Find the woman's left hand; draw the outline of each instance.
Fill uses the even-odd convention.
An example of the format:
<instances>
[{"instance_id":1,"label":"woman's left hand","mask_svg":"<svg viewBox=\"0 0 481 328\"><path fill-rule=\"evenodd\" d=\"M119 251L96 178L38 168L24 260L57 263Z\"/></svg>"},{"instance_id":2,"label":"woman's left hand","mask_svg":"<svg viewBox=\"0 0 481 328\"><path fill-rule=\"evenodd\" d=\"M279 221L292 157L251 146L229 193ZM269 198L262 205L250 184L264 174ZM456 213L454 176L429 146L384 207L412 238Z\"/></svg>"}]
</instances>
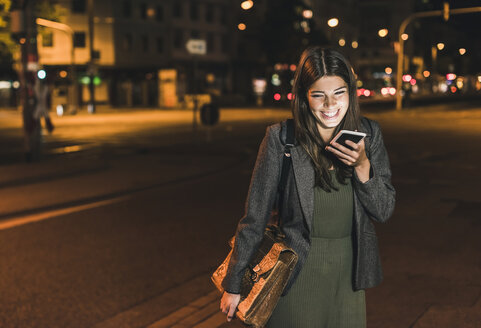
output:
<instances>
[{"instance_id":1,"label":"woman's left hand","mask_svg":"<svg viewBox=\"0 0 481 328\"><path fill-rule=\"evenodd\" d=\"M365 144L363 140L357 144L347 139L346 144L352 148L352 150L339 144L335 142L327 146L326 149L336 155L339 159L341 161L347 165L355 168L357 176L361 182L365 182L369 180L370 163L365 151Z\"/></svg>"}]
</instances>

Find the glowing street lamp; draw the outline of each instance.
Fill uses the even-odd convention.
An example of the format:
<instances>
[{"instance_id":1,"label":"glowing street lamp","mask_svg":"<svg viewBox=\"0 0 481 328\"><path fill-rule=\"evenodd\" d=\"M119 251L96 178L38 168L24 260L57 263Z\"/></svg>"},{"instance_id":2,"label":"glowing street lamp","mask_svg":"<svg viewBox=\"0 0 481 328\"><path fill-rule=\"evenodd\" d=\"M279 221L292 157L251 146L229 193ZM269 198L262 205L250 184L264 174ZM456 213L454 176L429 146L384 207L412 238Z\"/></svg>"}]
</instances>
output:
<instances>
[{"instance_id":1,"label":"glowing street lamp","mask_svg":"<svg viewBox=\"0 0 481 328\"><path fill-rule=\"evenodd\" d=\"M246 30L246 24L242 23L240 23L238 24L238 28L241 32L242 31Z\"/></svg>"},{"instance_id":2,"label":"glowing street lamp","mask_svg":"<svg viewBox=\"0 0 481 328\"><path fill-rule=\"evenodd\" d=\"M327 23L329 27L333 28L334 27L338 26L339 22L340 21L336 18L333 18L329 19Z\"/></svg>"},{"instance_id":3,"label":"glowing street lamp","mask_svg":"<svg viewBox=\"0 0 481 328\"><path fill-rule=\"evenodd\" d=\"M344 47L346 43L345 39L341 38L338 42L341 47Z\"/></svg>"},{"instance_id":4,"label":"glowing street lamp","mask_svg":"<svg viewBox=\"0 0 481 328\"><path fill-rule=\"evenodd\" d=\"M378 35L383 38L387 36L388 34L388 29L383 28L385 29L381 29L378 31Z\"/></svg>"},{"instance_id":5,"label":"glowing street lamp","mask_svg":"<svg viewBox=\"0 0 481 328\"><path fill-rule=\"evenodd\" d=\"M385 69L385 73L389 75L392 74L392 68L390 67L386 67Z\"/></svg>"},{"instance_id":6,"label":"glowing street lamp","mask_svg":"<svg viewBox=\"0 0 481 328\"><path fill-rule=\"evenodd\" d=\"M358 47L358 42L357 41L353 41L351 45L353 47L351 48L357 49Z\"/></svg>"},{"instance_id":7,"label":"glowing street lamp","mask_svg":"<svg viewBox=\"0 0 481 328\"><path fill-rule=\"evenodd\" d=\"M459 51L460 55L464 55L466 53L466 49L464 48L460 48Z\"/></svg>"},{"instance_id":8,"label":"glowing street lamp","mask_svg":"<svg viewBox=\"0 0 481 328\"><path fill-rule=\"evenodd\" d=\"M248 10L253 7L254 4L252 0L246 0L241 3L241 8L244 10Z\"/></svg>"},{"instance_id":9,"label":"glowing street lamp","mask_svg":"<svg viewBox=\"0 0 481 328\"><path fill-rule=\"evenodd\" d=\"M438 43L437 46L438 50L443 50L445 46L445 44L443 43Z\"/></svg>"},{"instance_id":10,"label":"glowing street lamp","mask_svg":"<svg viewBox=\"0 0 481 328\"><path fill-rule=\"evenodd\" d=\"M303 17L307 19L311 19L313 17L313 13L312 10L304 10L303 13Z\"/></svg>"},{"instance_id":11,"label":"glowing street lamp","mask_svg":"<svg viewBox=\"0 0 481 328\"><path fill-rule=\"evenodd\" d=\"M402 40L406 41L407 39L408 41L409 35L405 33L404 33L401 35Z\"/></svg>"}]
</instances>

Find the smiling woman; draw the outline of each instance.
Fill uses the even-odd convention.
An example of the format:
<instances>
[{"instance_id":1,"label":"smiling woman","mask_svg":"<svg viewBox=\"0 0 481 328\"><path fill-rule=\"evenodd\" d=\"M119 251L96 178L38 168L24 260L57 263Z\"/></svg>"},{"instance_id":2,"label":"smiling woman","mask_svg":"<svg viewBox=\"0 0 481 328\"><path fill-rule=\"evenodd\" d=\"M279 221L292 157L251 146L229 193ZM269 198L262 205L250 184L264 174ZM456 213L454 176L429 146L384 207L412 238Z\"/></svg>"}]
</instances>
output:
<instances>
[{"instance_id":1,"label":"smiling woman","mask_svg":"<svg viewBox=\"0 0 481 328\"><path fill-rule=\"evenodd\" d=\"M220 307L230 322L240 301L246 298L240 294L242 280L256 248L260 241L276 198L281 205L278 209L280 227L285 236L285 243L297 253L299 260L266 327L285 328L362 328L366 327L365 289L378 285L382 279L379 251L372 221L384 222L391 216L394 206L395 192L391 182L391 172L379 125L375 122L360 116L357 94L356 80L351 65L338 51L316 47L305 49L297 66L292 92L292 108L295 131L295 141L287 152L287 121L269 127L260 148L247 198L245 215L238 224L234 247L225 278L222 284L225 290ZM348 140L345 147L331 140L341 130L362 131L367 137L357 143ZM284 170L281 162L284 155L291 158L292 167L287 175L286 187L279 192L278 184L284 175Z\"/></svg>"}]
</instances>

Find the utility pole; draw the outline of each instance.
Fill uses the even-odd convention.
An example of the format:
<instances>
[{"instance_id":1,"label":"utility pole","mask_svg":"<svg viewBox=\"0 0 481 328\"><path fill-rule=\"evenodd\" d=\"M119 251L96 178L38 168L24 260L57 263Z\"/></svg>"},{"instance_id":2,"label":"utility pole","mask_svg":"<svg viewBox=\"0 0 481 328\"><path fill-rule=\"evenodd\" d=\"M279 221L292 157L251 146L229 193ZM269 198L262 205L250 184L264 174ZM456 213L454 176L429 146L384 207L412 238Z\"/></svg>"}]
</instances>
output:
<instances>
[{"instance_id":1,"label":"utility pole","mask_svg":"<svg viewBox=\"0 0 481 328\"><path fill-rule=\"evenodd\" d=\"M404 40L402 39L402 35L405 31L408 24L415 19L420 18L427 17L442 16L445 21L449 20L450 15L464 14L469 13L481 12L481 7L475 7L454 9L450 9L448 5L445 4L442 10L429 11L416 13L411 15L404 19L400 26L399 31L398 37L399 43L399 48L397 65L396 88L397 88L396 95L396 110L402 110L402 79L404 67L403 68L404 54Z\"/></svg>"},{"instance_id":2,"label":"utility pole","mask_svg":"<svg viewBox=\"0 0 481 328\"><path fill-rule=\"evenodd\" d=\"M21 62L18 68L19 77L21 85L20 91L25 142L25 157L28 162L35 161L40 158L41 142L41 131L40 120L34 116L36 102L35 97L34 86L38 69L37 34L34 9L34 2L27 0L12 1L11 14L11 30L12 36L20 42Z\"/></svg>"},{"instance_id":3,"label":"utility pole","mask_svg":"<svg viewBox=\"0 0 481 328\"><path fill-rule=\"evenodd\" d=\"M89 86L90 100L88 106L88 112L92 114L96 112L95 103L95 91L94 78L95 74L94 53L94 4L93 0L88 0L88 16L89 38L89 45L90 59L88 67L89 82Z\"/></svg>"}]
</instances>

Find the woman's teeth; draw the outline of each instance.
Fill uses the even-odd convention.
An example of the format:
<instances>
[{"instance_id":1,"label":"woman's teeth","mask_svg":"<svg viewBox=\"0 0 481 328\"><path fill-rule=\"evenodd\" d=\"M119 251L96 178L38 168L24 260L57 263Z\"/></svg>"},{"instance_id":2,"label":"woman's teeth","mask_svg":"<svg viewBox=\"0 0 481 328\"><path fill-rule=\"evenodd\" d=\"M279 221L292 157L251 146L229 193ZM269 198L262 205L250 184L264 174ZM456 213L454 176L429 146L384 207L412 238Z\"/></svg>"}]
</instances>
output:
<instances>
[{"instance_id":1,"label":"woman's teeth","mask_svg":"<svg viewBox=\"0 0 481 328\"><path fill-rule=\"evenodd\" d=\"M322 114L330 118L331 118L337 115L338 111L333 111L335 112L322 112Z\"/></svg>"}]
</instances>

